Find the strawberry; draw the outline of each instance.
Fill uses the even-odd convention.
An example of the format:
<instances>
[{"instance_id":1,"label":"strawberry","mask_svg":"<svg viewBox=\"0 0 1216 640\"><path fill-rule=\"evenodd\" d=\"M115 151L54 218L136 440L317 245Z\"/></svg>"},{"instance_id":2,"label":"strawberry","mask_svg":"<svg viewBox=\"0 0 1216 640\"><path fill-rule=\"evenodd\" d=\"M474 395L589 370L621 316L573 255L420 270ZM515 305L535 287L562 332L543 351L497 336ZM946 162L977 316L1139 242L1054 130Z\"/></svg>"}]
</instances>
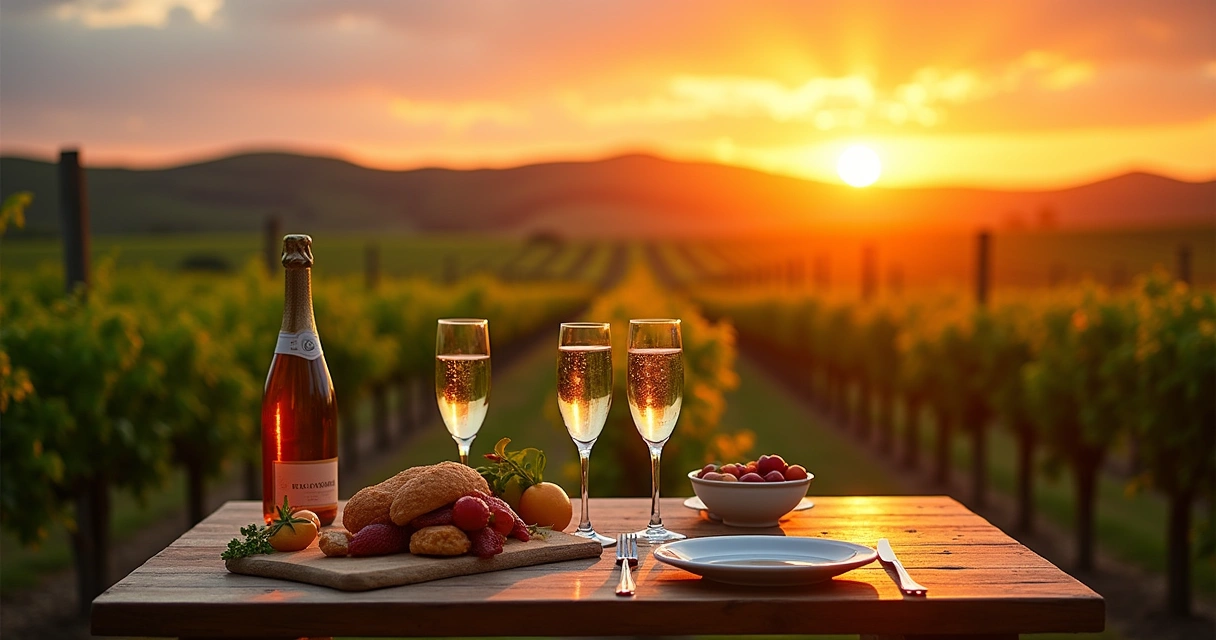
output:
<instances>
[{"instance_id":1,"label":"strawberry","mask_svg":"<svg viewBox=\"0 0 1216 640\"><path fill-rule=\"evenodd\" d=\"M355 534L349 544L349 555L353 557L358 556L370 556L394 554L404 551L408 548L409 535L407 529L393 525L377 524L372 524L365 527Z\"/></svg>"},{"instance_id":2,"label":"strawberry","mask_svg":"<svg viewBox=\"0 0 1216 640\"><path fill-rule=\"evenodd\" d=\"M488 527L469 533L471 544L470 553L480 558L487 559L503 552L505 540L503 536L496 531Z\"/></svg>"},{"instance_id":3,"label":"strawberry","mask_svg":"<svg viewBox=\"0 0 1216 640\"><path fill-rule=\"evenodd\" d=\"M490 522L490 526L501 535L506 536L511 534L513 530L525 526L522 520L506 502L500 498L492 495L480 494L484 501L488 504L493 516Z\"/></svg>"},{"instance_id":4,"label":"strawberry","mask_svg":"<svg viewBox=\"0 0 1216 640\"><path fill-rule=\"evenodd\" d=\"M523 542L528 542L531 538L528 526L524 524L522 520L517 519L509 535Z\"/></svg>"},{"instance_id":5,"label":"strawberry","mask_svg":"<svg viewBox=\"0 0 1216 640\"><path fill-rule=\"evenodd\" d=\"M471 532L484 528L489 524L492 512L484 500L474 496L465 496L458 499L451 508L451 520L454 525L464 531Z\"/></svg>"},{"instance_id":6,"label":"strawberry","mask_svg":"<svg viewBox=\"0 0 1216 640\"><path fill-rule=\"evenodd\" d=\"M508 535L513 528L516 516L510 509L498 504L494 504L489 507L492 514L489 525L493 530L502 535Z\"/></svg>"},{"instance_id":7,"label":"strawberry","mask_svg":"<svg viewBox=\"0 0 1216 640\"><path fill-rule=\"evenodd\" d=\"M415 530L430 526L453 525L453 508L449 505L440 508L417 517L408 524Z\"/></svg>"}]
</instances>

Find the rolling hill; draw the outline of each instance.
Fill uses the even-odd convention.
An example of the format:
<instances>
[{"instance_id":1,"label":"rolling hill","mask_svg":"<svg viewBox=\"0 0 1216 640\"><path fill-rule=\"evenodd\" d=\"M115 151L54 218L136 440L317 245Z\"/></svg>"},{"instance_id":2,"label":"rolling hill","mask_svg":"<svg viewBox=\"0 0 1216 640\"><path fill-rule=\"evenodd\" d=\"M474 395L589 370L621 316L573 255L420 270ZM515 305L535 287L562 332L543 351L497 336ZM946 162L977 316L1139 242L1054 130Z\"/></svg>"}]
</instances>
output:
<instances>
[{"instance_id":1,"label":"rolling hill","mask_svg":"<svg viewBox=\"0 0 1216 640\"><path fill-rule=\"evenodd\" d=\"M317 230L462 231L521 233L552 232L567 236L713 235L796 230L884 228L948 229L1047 225L1062 228L1091 228L1202 225L1216 224L1216 181L1189 183L1139 172L1069 189L1046 191L999 191L975 189L854 189L717 164L676 162L638 154L591 162L545 163L506 169L454 170L433 168L404 171L371 170L338 159L259 152L155 171L91 167L87 173L92 230L97 233L166 233L260 230L267 215L279 215L286 227ZM36 193L23 234L43 235L59 228L55 164L16 157L0 157L0 192L28 190Z\"/></svg>"}]
</instances>

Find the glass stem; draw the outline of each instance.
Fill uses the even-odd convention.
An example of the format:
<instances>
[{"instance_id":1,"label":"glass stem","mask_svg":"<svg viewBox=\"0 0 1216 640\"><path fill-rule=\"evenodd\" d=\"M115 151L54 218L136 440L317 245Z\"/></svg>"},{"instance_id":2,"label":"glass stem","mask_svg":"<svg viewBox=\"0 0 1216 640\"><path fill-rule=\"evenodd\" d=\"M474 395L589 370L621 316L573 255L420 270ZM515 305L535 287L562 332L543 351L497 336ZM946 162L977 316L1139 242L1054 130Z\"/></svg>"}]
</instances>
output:
<instances>
[{"instance_id":1,"label":"glass stem","mask_svg":"<svg viewBox=\"0 0 1216 640\"><path fill-rule=\"evenodd\" d=\"M460 460L461 464L468 466L468 459L471 447L471 445L475 438L475 436L464 438L453 436L453 439L457 441Z\"/></svg>"},{"instance_id":2,"label":"glass stem","mask_svg":"<svg viewBox=\"0 0 1216 640\"><path fill-rule=\"evenodd\" d=\"M578 527L578 531L588 532L592 530L589 515L589 499L588 480L590 449L585 450L580 447L579 451L581 471L581 510L580 523Z\"/></svg>"},{"instance_id":3,"label":"glass stem","mask_svg":"<svg viewBox=\"0 0 1216 640\"><path fill-rule=\"evenodd\" d=\"M659 502L660 486L660 462L662 447L651 445L649 448L650 452L652 476L652 499L651 516L649 524L650 528L662 527Z\"/></svg>"}]
</instances>

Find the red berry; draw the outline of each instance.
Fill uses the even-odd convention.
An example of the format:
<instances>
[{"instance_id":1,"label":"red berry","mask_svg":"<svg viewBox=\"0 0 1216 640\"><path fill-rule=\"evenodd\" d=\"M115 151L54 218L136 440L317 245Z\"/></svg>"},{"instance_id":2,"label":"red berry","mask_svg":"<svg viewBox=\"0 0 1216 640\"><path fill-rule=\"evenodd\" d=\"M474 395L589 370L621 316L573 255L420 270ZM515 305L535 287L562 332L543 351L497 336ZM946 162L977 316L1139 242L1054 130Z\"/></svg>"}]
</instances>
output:
<instances>
[{"instance_id":1,"label":"red berry","mask_svg":"<svg viewBox=\"0 0 1216 640\"><path fill-rule=\"evenodd\" d=\"M370 556L385 555L403 552L408 549L409 533L406 528L383 524L372 524L366 526L354 535L349 544L349 555L354 557L359 556Z\"/></svg>"},{"instance_id":2,"label":"red berry","mask_svg":"<svg viewBox=\"0 0 1216 640\"><path fill-rule=\"evenodd\" d=\"M750 461L745 465L744 472L747 473L758 473L758 463L755 461Z\"/></svg>"},{"instance_id":3,"label":"red berry","mask_svg":"<svg viewBox=\"0 0 1216 640\"><path fill-rule=\"evenodd\" d=\"M779 471L773 470L764 475L764 481L769 482L784 482L786 479L783 474Z\"/></svg>"},{"instance_id":4,"label":"red berry","mask_svg":"<svg viewBox=\"0 0 1216 640\"><path fill-rule=\"evenodd\" d=\"M515 516L509 509L505 509L500 505L493 505L489 507L492 514L488 526L497 532L503 535L508 535L514 526Z\"/></svg>"},{"instance_id":5,"label":"red berry","mask_svg":"<svg viewBox=\"0 0 1216 640\"><path fill-rule=\"evenodd\" d=\"M734 476L737 478L741 476L744 472L739 464L733 463L722 466L721 472L725 474L729 474Z\"/></svg>"},{"instance_id":6,"label":"red berry","mask_svg":"<svg viewBox=\"0 0 1216 640\"><path fill-rule=\"evenodd\" d=\"M764 478L757 473L749 472L740 477L738 481L745 482L764 482Z\"/></svg>"},{"instance_id":7,"label":"red berry","mask_svg":"<svg viewBox=\"0 0 1216 640\"><path fill-rule=\"evenodd\" d=\"M527 525L521 520L517 520L514 525L509 535L523 542L528 542L531 538Z\"/></svg>"},{"instance_id":8,"label":"red berry","mask_svg":"<svg viewBox=\"0 0 1216 640\"><path fill-rule=\"evenodd\" d=\"M706 474L711 473L717 472L718 470L717 466L713 464L707 464L702 468L698 474L698 477L704 478Z\"/></svg>"},{"instance_id":9,"label":"red berry","mask_svg":"<svg viewBox=\"0 0 1216 640\"><path fill-rule=\"evenodd\" d=\"M430 526L453 525L453 511L452 506L448 505L427 513L417 517L408 524L415 529L419 529Z\"/></svg>"},{"instance_id":10,"label":"red berry","mask_svg":"<svg viewBox=\"0 0 1216 640\"><path fill-rule=\"evenodd\" d=\"M758 462L758 472L765 476L772 471L777 471L784 473L788 466L781 456L775 455L762 456Z\"/></svg>"},{"instance_id":11,"label":"red berry","mask_svg":"<svg viewBox=\"0 0 1216 640\"><path fill-rule=\"evenodd\" d=\"M485 559L493 556L502 553L505 540L503 536L493 529L486 527L469 534L471 545L470 552L477 557Z\"/></svg>"},{"instance_id":12,"label":"red berry","mask_svg":"<svg viewBox=\"0 0 1216 640\"><path fill-rule=\"evenodd\" d=\"M484 528L490 523L491 511L485 501L480 498L471 496L465 496L458 499L452 506L452 524L464 531L471 532Z\"/></svg>"},{"instance_id":13,"label":"red berry","mask_svg":"<svg viewBox=\"0 0 1216 640\"><path fill-rule=\"evenodd\" d=\"M493 514L490 525L493 529L502 535L509 535L518 526L526 527L522 520L506 502L500 498L483 494L483 498L489 506Z\"/></svg>"},{"instance_id":14,"label":"red berry","mask_svg":"<svg viewBox=\"0 0 1216 640\"><path fill-rule=\"evenodd\" d=\"M806 469L800 465L790 465L784 474L787 480L800 480L808 478L808 473Z\"/></svg>"}]
</instances>

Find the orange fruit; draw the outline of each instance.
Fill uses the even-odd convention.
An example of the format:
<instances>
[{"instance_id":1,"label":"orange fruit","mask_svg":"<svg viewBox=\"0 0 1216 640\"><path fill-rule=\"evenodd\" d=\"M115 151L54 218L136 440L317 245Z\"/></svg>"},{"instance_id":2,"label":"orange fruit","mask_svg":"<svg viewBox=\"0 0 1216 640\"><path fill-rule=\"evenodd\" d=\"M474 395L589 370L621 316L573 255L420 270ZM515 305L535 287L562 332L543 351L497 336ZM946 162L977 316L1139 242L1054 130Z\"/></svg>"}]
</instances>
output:
<instances>
[{"instance_id":1,"label":"orange fruit","mask_svg":"<svg viewBox=\"0 0 1216 640\"><path fill-rule=\"evenodd\" d=\"M526 524L532 524L543 527L550 527L556 531L562 531L568 526L572 518L572 507L569 497L561 487L555 484L547 482L542 482L525 489L521 496L517 513Z\"/></svg>"}]
</instances>

